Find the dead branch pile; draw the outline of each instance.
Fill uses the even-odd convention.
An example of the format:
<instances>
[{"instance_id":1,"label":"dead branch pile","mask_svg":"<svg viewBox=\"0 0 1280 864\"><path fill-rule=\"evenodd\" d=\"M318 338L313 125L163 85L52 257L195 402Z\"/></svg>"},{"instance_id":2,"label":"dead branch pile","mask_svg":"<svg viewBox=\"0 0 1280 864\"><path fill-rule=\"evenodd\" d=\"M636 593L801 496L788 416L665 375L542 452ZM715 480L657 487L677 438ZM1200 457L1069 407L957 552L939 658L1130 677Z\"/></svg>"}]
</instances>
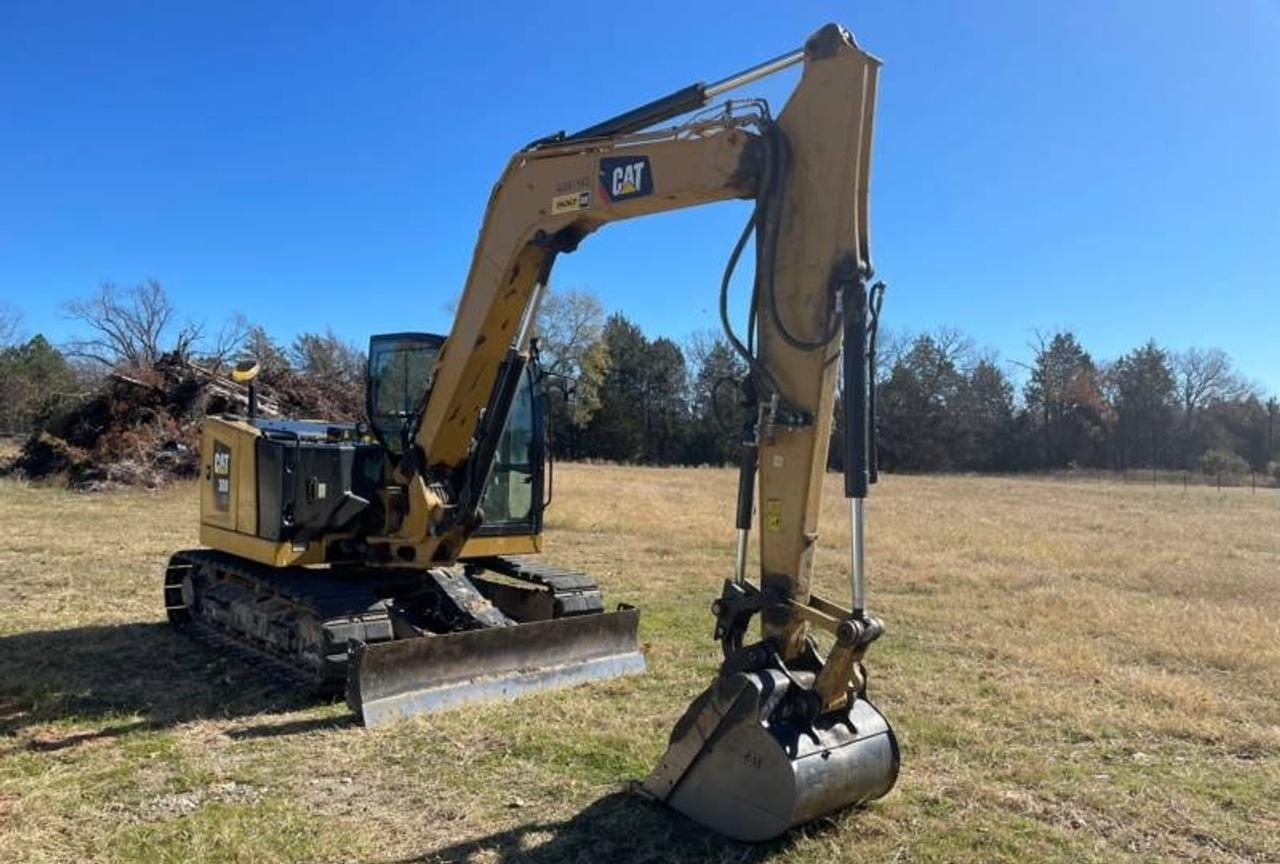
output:
<instances>
[{"instance_id":1,"label":"dead branch pile","mask_svg":"<svg viewBox=\"0 0 1280 864\"><path fill-rule=\"evenodd\" d=\"M159 359L148 372L137 377L112 372L97 392L50 420L43 430L31 436L5 471L30 478L57 478L73 489L96 490L125 486L159 487L173 479L194 476L198 470L200 421L207 413L246 412L247 388L173 354ZM275 398L259 393L259 413L268 417L278 413Z\"/></svg>"}]
</instances>

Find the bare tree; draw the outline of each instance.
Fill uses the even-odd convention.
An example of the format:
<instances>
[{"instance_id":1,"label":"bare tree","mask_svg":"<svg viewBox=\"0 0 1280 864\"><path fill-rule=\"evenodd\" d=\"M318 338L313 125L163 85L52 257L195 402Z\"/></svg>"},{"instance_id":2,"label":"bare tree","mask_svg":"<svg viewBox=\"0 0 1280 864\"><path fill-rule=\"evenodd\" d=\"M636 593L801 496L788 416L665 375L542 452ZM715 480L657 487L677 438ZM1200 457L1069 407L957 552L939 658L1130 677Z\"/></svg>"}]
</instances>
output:
<instances>
[{"instance_id":1,"label":"bare tree","mask_svg":"<svg viewBox=\"0 0 1280 864\"><path fill-rule=\"evenodd\" d=\"M721 330L716 328L707 328L689 333L681 346L690 369L696 370L702 368L711 354L726 341Z\"/></svg>"},{"instance_id":2,"label":"bare tree","mask_svg":"<svg viewBox=\"0 0 1280 864\"><path fill-rule=\"evenodd\" d=\"M877 354L876 361L878 381L886 380L893 369L909 351L915 339L915 335L906 329L890 328L881 325L877 337Z\"/></svg>"},{"instance_id":3,"label":"bare tree","mask_svg":"<svg viewBox=\"0 0 1280 864\"><path fill-rule=\"evenodd\" d=\"M549 291L537 311L536 328L543 367L550 374L564 376L574 381L575 396L570 412L573 422L579 426L585 425L600 405L599 391L609 366L609 355L603 339L604 321L603 305L595 294L584 288Z\"/></svg>"},{"instance_id":4,"label":"bare tree","mask_svg":"<svg viewBox=\"0 0 1280 864\"><path fill-rule=\"evenodd\" d=\"M1235 371L1229 356L1220 349L1191 348L1173 356L1172 363L1175 379L1176 393L1181 409L1178 440L1184 465L1194 464L1206 451L1215 447L1229 449L1233 445L1223 443L1224 429L1215 408L1243 400L1256 393L1256 388Z\"/></svg>"},{"instance_id":5,"label":"bare tree","mask_svg":"<svg viewBox=\"0 0 1280 864\"><path fill-rule=\"evenodd\" d=\"M93 335L70 342L67 347L67 354L93 361L106 366L141 371L150 370L164 353L173 353L186 358L200 337L202 328L189 322L176 326L175 309L158 280L150 279L130 288L122 288L110 282L103 283L93 297L69 301L64 307L65 315L88 326Z\"/></svg>"},{"instance_id":6,"label":"bare tree","mask_svg":"<svg viewBox=\"0 0 1280 864\"><path fill-rule=\"evenodd\" d=\"M0 301L0 349L14 346L23 339L22 322L24 317L21 309L5 301Z\"/></svg>"},{"instance_id":7,"label":"bare tree","mask_svg":"<svg viewBox=\"0 0 1280 864\"><path fill-rule=\"evenodd\" d=\"M1229 356L1219 348L1206 349L1191 348L1175 355L1173 361L1178 393L1184 411L1189 418L1198 411L1215 403L1229 401L1244 397L1250 388L1234 370Z\"/></svg>"},{"instance_id":8,"label":"bare tree","mask_svg":"<svg viewBox=\"0 0 1280 864\"><path fill-rule=\"evenodd\" d=\"M554 374L571 374L577 359L589 344L601 338L604 322L604 311L600 300L590 291L583 289L550 290L541 304L537 314L536 327L544 366Z\"/></svg>"},{"instance_id":9,"label":"bare tree","mask_svg":"<svg viewBox=\"0 0 1280 864\"><path fill-rule=\"evenodd\" d=\"M202 352L201 360L215 373L220 372L225 365L238 357L243 351L249 339L251 327L247 318L242 313L235 313L226 320L214 336L206 350Z\"/></svg>"},{"instance_id":10,"label":"bare tree","mask_svg":"<svg viewBox=\"0 0 1280 864\"><path fill-rule=\"evenodd\" d=\"M954 326L944 325L938 327L929 335L937 350L940 364L950 364L964 374L969 374L980 359L973 339Z\"/></svg>"}]
</instances>

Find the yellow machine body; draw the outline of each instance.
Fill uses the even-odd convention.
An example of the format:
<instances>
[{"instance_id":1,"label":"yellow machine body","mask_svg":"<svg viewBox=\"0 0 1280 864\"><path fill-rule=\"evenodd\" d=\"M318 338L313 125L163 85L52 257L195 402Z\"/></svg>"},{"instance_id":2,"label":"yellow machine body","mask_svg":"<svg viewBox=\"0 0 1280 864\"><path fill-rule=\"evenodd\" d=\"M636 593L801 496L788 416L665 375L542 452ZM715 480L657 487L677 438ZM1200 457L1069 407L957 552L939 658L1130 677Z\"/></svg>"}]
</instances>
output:
<instances>
[{"instance_id":1,"label":"yellow machine body","mask_svg":"<svg viewBox=\"0 0 1280 864\"><path fill-rule=\"evenodd\" d=\"M256 459L256 446L263 434L249 419L231 415L206 417L202 427L200 473L200 542L206 546L273 567L322 564L330 561L325 552L332 541L347 538L350 534L327 534L299 543L275 541L259 536ZM462 562L499 556L539 555L543 550L542 532L473 536L468 539L458 559ZM503 478L496 478L494 485L499 486Z\"/></svg>"}]
</instances>

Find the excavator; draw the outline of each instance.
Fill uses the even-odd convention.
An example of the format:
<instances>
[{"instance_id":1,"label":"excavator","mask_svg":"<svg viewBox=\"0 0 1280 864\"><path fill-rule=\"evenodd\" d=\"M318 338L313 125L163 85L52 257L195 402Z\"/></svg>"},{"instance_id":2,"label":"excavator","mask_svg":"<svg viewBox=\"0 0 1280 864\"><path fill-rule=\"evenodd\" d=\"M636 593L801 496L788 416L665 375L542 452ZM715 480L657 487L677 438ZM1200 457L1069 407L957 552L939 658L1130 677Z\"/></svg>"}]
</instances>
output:
<instances>
[{"instance_id":1,"label":"excavator","mask_svg":"<svg viewBox=\"0 0 1280 864\"><path fill-rule=\"evenodd\" d=\"M897 781L900 751L889 723L868 698L864 657L884 626L866 607L864 501L873 480L874 341L884 285L872 283L868 222L870 152L879 63L840 25L827 24L797 49L714 83L694 84L582 130L540 137L514 154L492 191L449 336L410 332L374 336L369 344L366 421L352 424L257 417L251 361L235 370L249 392L246 413L208 416L201 431L200 548L175 553L164 572L164 599L172 624L321 690L341 691L365 725L644 671L636 608L607 609L590 575L542 562L542 516L552 494L547 447L547 382L538 364L535 320L555 262L607 224L731 199L753 202L751 215L734 246L720 286L720 314L729 340L749 371L737 385L746 408L738 475L735 564L712 608L723 659L716 677L678 720L663 758L638 791L729 837L756 842L850 805L885 796ZM844 485L850 517L850 606L811 591L821 493L839 380L843 379ZM803 68L794 90L776 119L763 99L717 101L721 95L797 64ZM754 237L755 272L746 330L734 332L728 294L735 268ZM758 516L759 576L747 579L750 532ZM655 501L678 534L681 501Z\"/></svg>"}]
</instances>

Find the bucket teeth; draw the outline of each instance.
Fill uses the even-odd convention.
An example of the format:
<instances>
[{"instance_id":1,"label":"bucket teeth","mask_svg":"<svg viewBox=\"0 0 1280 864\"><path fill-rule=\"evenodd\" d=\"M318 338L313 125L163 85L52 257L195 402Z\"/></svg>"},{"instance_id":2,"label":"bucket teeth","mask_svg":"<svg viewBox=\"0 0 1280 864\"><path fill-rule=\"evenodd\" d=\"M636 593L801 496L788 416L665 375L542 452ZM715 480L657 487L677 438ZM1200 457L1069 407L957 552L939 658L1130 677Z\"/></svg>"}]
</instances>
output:
<instances>
[{"instance_id":1,"label":"bucket teeth","mask_svg":"<svg viewBox=\"0 0 1280 864\"><path fill-rule=\"evenodd\" d=\"M642 786L646 794L729 838L756 842L777 836L789 828L857 803L878 799L889 792L897 778L899 759L897 741L885 717L865 698L855 698L843 709L821 715L810 723L798 719L807 713L796 709L799 685L784 671L769 669L723 675L696 699L676 726L664 759Z\"/></svg>"}]
</instances>

